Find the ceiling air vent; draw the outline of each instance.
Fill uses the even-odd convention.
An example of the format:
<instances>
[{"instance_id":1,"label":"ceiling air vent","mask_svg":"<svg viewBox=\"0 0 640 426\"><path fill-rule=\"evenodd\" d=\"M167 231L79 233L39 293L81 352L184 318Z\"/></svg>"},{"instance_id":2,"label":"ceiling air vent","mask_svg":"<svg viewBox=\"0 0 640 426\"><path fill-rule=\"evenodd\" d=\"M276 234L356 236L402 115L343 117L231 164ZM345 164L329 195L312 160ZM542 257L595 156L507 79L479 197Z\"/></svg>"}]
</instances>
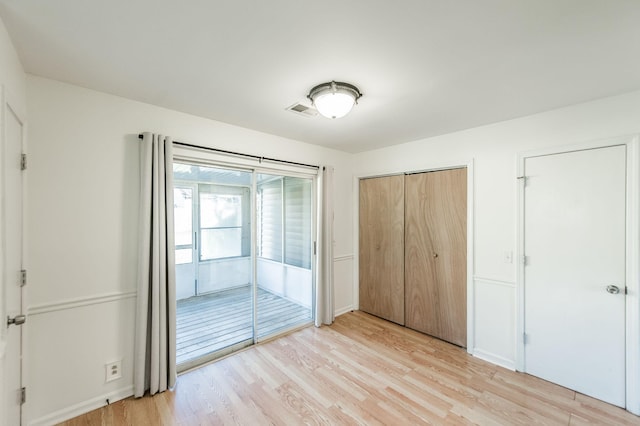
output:
<instances>
[{"instance_id":1,"label":"ceiling air vent","mask_svg":"<svg viewBox=\"0 0 640 426\"><path fill-rule=\"evenodd\" d=\"M317 115L318 115L318 113L316 109L310 106L305 105L301 103L296 103L286 108L286 109L297 114L302 115L308 117L313 117Z\"/></svg>"}]
</instances>

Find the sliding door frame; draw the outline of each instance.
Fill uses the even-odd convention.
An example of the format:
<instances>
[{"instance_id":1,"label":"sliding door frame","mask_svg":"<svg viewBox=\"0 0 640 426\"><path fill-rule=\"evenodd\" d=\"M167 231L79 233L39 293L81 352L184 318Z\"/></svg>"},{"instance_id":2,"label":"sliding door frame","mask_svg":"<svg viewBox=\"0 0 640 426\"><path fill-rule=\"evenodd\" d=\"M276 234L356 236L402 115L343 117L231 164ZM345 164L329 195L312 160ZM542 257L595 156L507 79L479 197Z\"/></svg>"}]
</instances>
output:
<instances>
[{"instance_id":1,"label":"sliding door frame","mask_svg":"<svg viewBox=\"0 0 640 426\"><path fill-rule=\"evenodd\" d=\"M266 341L278 336L306 326L314 323L317 314L316 309L316 290L318 270L317 263L319 228L318 224L319 208L318 196L320 194L318 182L318 174L311 174L288 171L280 171L277 169L256 167L254 170L254 192L252 197L253 219L252 230L256 235L252 235L253 248L257 252L252 256L253 274L253 279L256 284L254 287L255 299L257 301L257 290L258 286L257 263L258 259L257 250L257 207L255 206L257 193L257 174L267 174L283 178L288 177L292 177L306 179L311 179L312 192L311 199L311 275L312 279L311 296L311 317L308 321L279 329L274 333L263 336L258 336L257 319L257 302L254 306L254 337L255 343ZM286 266L286 244L284 232L285 226L283 221L282 257L281 263ZM283 215L284 213L284 202L285 186L284 183L282 188L283 204ZM299 266L292 265L288 265L297 269Z\"/></svg>"},{"instance_id":2,"label":"sliding door frame","mask_svg":"<svg viewBox=\"0 0 640 426\"><path fill-rule=\"evenodd\" d=\"M199 235L195 233L197 226L198 215L197 211L198 207L197 203L198 189L198 184L192 182L190 183L182 181L174 181L174 188L191 190L192 201L191 199L191 236L192 240L191 247L191 267L193 270L192 277L194 281L193 284L193 296L198 296L198 290L197 286L198 280L198 243L197 239ZM176 287L178 283L177 271L179 267L182 269L176 262ZM180 249L186 249L183 244ZM174 213L174 215L174 225L176 218ZM178 245L175 250L179 250Z\"/></svg>"},{"instance_id":3,"label":"sliding door frame","mask_svg":"<svg viewBox=\"0 0 640 426\"><path fill-rule=\"evenodd\" d=\"M173 162L206 167L229 169L252 173L250 204L251 212L251 247L250 252L252 269L251 273L252 283L253 341L243 341L200 358L191 362L185 362L179 366L179 373L188 371L250 345L269 340L275 337L309 325L314 323L316 315L316 290L318 274L319 218L320 200L319 178L321 171L319 167L276 162L230 154L221 153L202 148L186 147L174 143L174 155ZM257 209L256 202L257 174L270 174L285 177L295 177L308 179L312 180L311 233L312 250L311 259L311 274L312 278L311 299L311 317L309 321L280 329L269 335L258 337L257 294L258 289L257 280Z\"/></svg>"}]
</instances>

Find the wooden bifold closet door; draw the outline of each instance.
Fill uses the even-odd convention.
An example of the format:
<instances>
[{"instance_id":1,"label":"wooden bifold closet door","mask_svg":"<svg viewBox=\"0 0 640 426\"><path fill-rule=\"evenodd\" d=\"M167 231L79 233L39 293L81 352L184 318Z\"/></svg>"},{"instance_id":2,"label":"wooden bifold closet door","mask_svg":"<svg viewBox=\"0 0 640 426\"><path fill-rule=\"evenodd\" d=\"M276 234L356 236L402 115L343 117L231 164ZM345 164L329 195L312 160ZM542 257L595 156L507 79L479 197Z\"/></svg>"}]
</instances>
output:
<instances>
[{"instance_id":1,"label":"wooden bifold closet door","mask_svg":"<svg viewBox=\"0 0 640 426\"><path fill-rule=\"evenodd\" d=\"M404 175L397 175L360 180L359 213L359 304L361 310L399 324L404 324L405 315L404 308L405 301L404 294Z\"/></svg>"},{"instance_id":2,"label":"wooden bifold closet door","mask_svg":"<svg viewBox=\"0 0 640 426\"><path fill-rule=\"evenodd\" d=\"M467 274L466 262L467 244L466 240L467 208L467 176L466 169L453 169L433 172L413 174L405 176L405 245L404 249L405 293L405 326L466 348L467 312L466 278Z\"/></svg>"}]
</instances>

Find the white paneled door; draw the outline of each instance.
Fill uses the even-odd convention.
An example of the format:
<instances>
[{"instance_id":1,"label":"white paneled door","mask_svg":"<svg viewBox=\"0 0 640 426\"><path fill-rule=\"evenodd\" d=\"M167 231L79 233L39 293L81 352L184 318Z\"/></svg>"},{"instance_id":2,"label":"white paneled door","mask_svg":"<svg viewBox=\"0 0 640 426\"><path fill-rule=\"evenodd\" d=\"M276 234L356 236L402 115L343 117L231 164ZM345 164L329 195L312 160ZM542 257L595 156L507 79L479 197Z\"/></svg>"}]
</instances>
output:
<instances>
[{"instance_id":1,"label":"white paneled door","mask_svg":"<svg viewBox=\"0 0 640 426\"><path fill-rule=\"evenodd\" d=\"M22 169L21 164L23 129L23 123L9 103L3 103L4 126L2 189L3 193L2 211L3 211L2 228L3 237L2 254L3 269L2 280L4 299L4 311L2 317L2 326L0 346L4 345L3 369L4 379L2 385L3 404L2 419L6 425L21 425L21 360L22 320L22 237Z\"/></svg>"},{"instance_id":2,"label":"white paneled door","mask_svg":"<svg viewBox=\"0 0 640 426\"><path fill-rule=\"evenodd\" d=\"M525 364L526 372L618 406L625 407L625 302L626 146L615 146L525 158L524 218Z\"/></svg>"}]
</instances>

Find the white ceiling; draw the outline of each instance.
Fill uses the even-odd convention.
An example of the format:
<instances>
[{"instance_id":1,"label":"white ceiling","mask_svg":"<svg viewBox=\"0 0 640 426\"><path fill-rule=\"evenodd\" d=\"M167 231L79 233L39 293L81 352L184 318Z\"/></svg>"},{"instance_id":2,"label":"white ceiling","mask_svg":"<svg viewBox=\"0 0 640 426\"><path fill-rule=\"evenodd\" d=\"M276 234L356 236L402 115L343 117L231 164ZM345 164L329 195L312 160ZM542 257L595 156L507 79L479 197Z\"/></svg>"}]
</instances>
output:
<instances>
[{"instance_id":1,"label":"white ceiling","mask_svg":"<svg viewBox=\"0 0 640 426\"><path fill-rule=\"evenodd\" d=\"M265 132L351 152L386 146L513 118L640 88L640 0L396 0L266 0L121 0L99 1L75 0L0 0L0 12L27 72L164 107ZM344 119L307 118L284 110L292 104L303 100L312 86L332 79L356 84L364 94L358 106Z\"/></svg>"}]
</instances>

